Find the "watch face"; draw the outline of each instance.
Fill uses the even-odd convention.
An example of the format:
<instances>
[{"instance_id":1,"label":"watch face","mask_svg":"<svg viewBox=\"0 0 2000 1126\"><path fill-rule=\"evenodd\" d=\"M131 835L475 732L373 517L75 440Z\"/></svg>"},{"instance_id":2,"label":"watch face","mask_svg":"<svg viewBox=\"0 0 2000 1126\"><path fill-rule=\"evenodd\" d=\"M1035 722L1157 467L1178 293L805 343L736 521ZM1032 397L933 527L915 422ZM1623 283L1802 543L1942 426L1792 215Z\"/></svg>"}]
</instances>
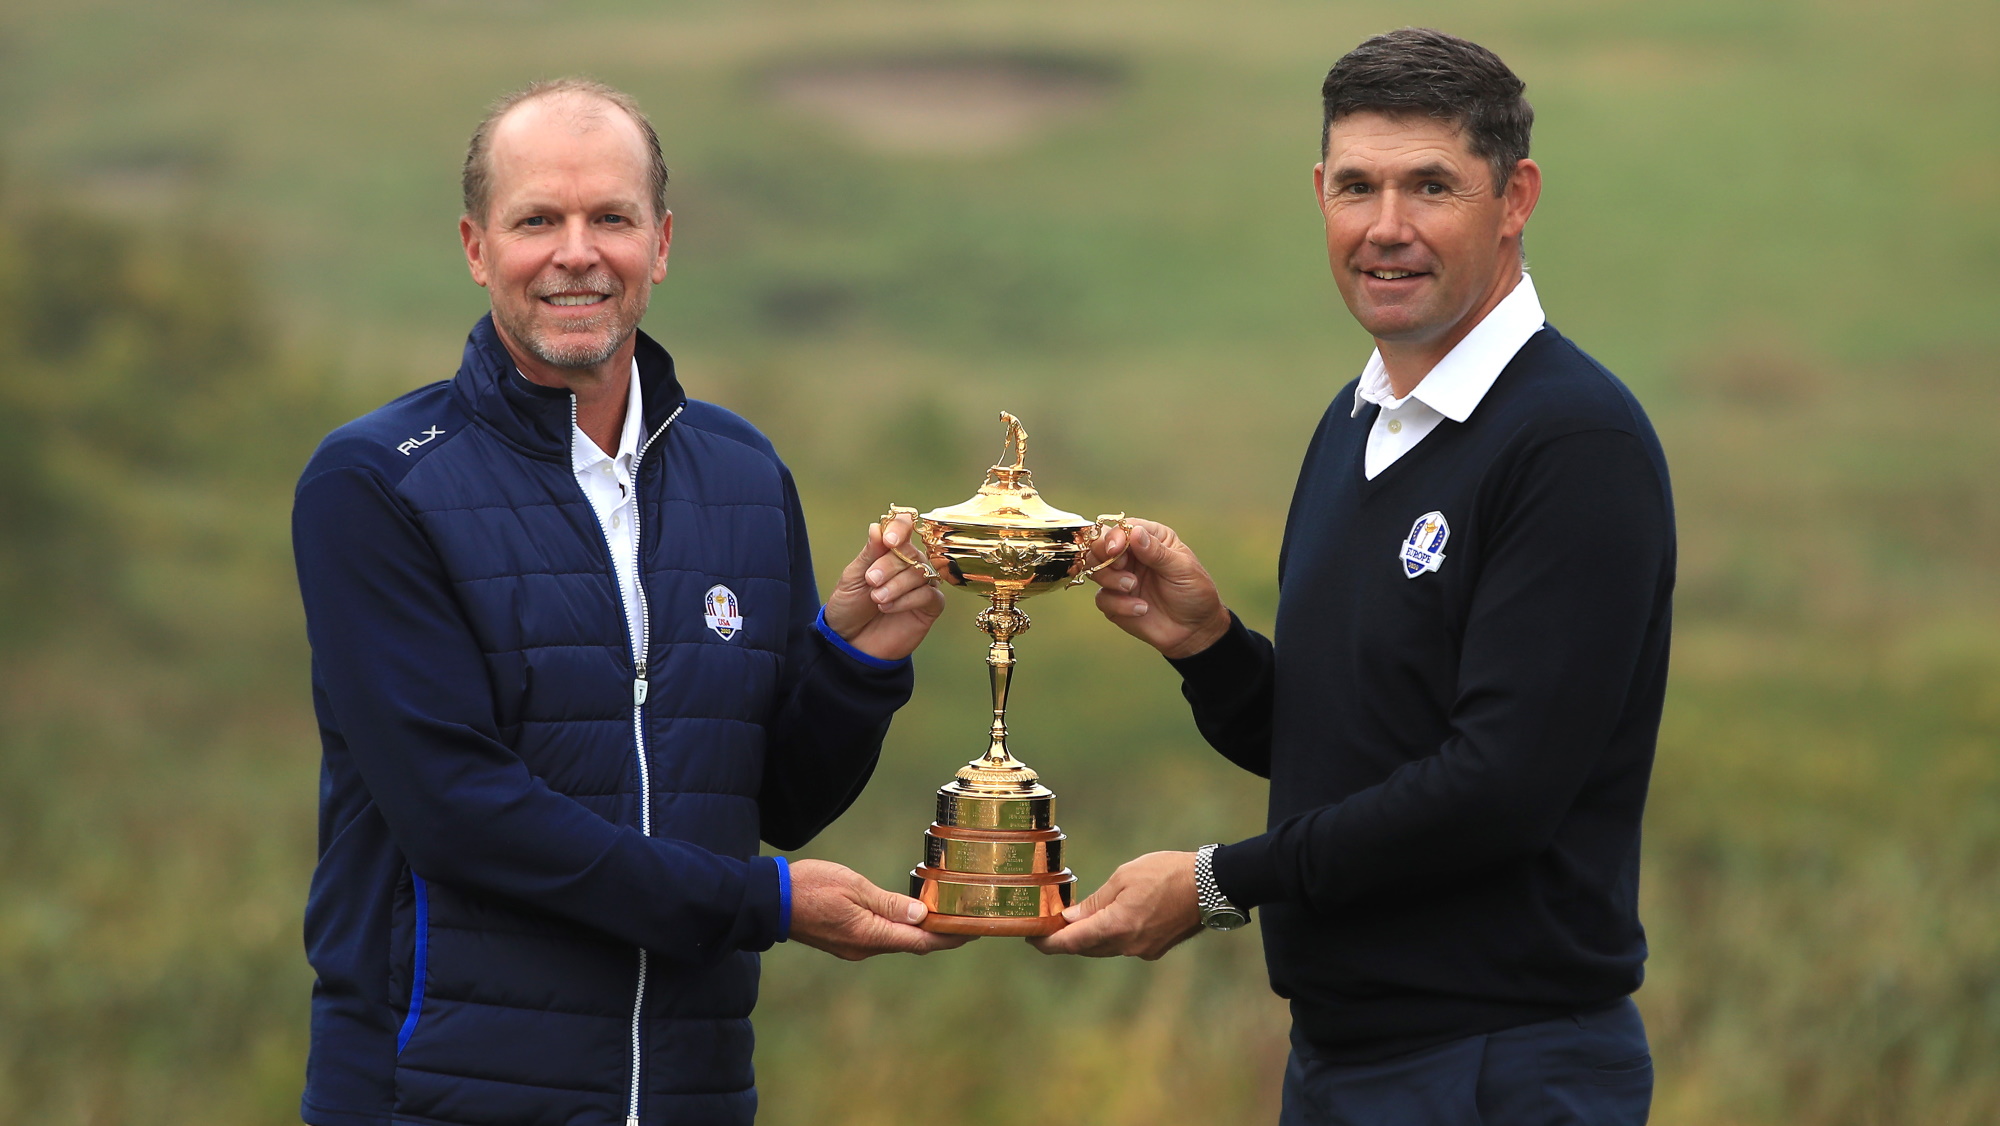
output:
<instances>
[{"instance_id":1,"label":"watch face","mask_svg":"<svg viewBox=\"0 0 2000 1126\"><path fill-rule=\"evenodd\" d=\"M1218 908L1208 913L1203 920L1203 925L1212 930L1225 931L1239 928L1248 922L1247 914L1232 908Z\"/></svg>"}]
</instances>

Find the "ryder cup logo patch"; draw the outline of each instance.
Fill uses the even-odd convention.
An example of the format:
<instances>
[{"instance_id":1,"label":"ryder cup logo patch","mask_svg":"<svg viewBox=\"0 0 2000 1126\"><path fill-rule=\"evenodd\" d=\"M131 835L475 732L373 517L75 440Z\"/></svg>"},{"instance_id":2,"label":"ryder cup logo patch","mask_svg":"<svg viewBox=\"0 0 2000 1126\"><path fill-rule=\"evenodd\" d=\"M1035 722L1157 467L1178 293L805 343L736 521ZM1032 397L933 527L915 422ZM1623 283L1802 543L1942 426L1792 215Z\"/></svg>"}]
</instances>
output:
<instances>
[{"instance_id":1,"label":"ryder cup logo patch","mask_svg":"<svg viewBox=\"0 0 2000 1126\"><path fill-rule=\"evenodd\" d=\"M1443 550L1451 531L1442 512L1432 511L1419 518L1401 547L1399 557L1407 578L1414 578L1424 573L1437 571L1445 558Z\"/></svg>"},{"instance_id":2,"label":"ryder cup logo patch","mask_svg":"<svg viewBox=\"0 0 2000 1126\"><path fill-rule=\"evenodd\" d=\"M719 584L709 588L704 597L704 618L708 627L725 640L730 640L743 629L743 622L737 597L731 589Z\"/></svg>"}]
</instances>

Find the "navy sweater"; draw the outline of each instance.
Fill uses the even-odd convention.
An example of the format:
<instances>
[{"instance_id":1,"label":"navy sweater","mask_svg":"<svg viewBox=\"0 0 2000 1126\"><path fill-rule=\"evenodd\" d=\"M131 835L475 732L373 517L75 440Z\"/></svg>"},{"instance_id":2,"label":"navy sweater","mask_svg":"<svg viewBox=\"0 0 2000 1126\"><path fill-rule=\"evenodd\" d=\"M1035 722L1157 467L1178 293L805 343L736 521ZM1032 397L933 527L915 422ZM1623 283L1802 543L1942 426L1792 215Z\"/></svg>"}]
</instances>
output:
<instances>
[{"instance_id":1,"label":"navy sweater","mask_svg":"<svg viewBox=\"0 0 2000 1126\"><path fill-rule=\"evenodd\" d=\"M1312 441L1295 492L1280 561L1281 593L1274 644L1241 625L1208 650L1176 663L1202 733L1232 761L1272 781L1267 833L1217 850L1217 883L1238 904L1259 905L1273 989L1291 999L1297 1032L1322 1057L1361 1062L1606 1004L1638 988L1647 947L1636 911L1640 826L1667 675L1675 539L1667 467L1650 423L1622 383L1547 325L1524 345L1464 424L1447 421L1371 481L1363 478L1363 450L1378 407L1352 417L1354 383L1337 396Z\"/></svg>"}]
</instances>

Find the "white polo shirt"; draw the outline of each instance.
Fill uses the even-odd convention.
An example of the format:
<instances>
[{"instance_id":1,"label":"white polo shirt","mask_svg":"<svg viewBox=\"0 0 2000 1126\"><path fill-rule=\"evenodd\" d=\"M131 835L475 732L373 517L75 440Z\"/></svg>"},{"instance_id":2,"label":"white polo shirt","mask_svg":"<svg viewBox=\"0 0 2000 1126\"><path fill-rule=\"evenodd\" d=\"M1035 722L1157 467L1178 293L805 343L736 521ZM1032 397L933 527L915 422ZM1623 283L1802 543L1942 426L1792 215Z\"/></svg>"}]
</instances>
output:
<instances>
[{"instance_id":1,"label":"white polo shirt","mask_svg":"<svg viewBox=\"0 0 2000 1126\"><path fill-rule=\"evenodd\" d=\"M1371 480L1415 446L1446 418L1462 424L1478 405L1500 373L1529 338L1542 328L1546 320L1532 281L1524 271L1514 289L1403 398L1395 398L1379 350L1372 353L1357 386L1352 415L1357 418L1366 402L1382 407L1370 431L1364 455L1364 477Z\"/></svg>"},{"instance_id":2,"label":"white polo shirt","mask_svg":"<svg viewBox=\"0 0 2000 1126\"><path fill-rule=\"evenodd\" d=\"M642 436L643 412L639 375L634 361L629 381L628 403L616 453L607 454L573 422L572 429L572 470L592 507L608 544L627 619L629 637L637 658L642 610L637 578L638 548L635 534L636 492L633 474Z\"/></svg>"}]
</instances>

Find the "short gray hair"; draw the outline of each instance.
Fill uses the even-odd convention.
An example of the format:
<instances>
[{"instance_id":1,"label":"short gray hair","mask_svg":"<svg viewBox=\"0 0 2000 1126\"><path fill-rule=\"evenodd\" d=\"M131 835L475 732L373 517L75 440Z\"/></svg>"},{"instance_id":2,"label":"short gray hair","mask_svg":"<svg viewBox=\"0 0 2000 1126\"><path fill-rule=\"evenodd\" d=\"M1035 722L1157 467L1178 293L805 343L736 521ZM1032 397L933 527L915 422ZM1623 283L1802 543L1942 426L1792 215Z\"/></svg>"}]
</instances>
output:
<instances>
[{"instance_id":1,"label":"short gray hair","mask_svg":"<svg viewBox=\"0 0 2000 1126\"><path fill-rule=\"evenodd\" d=\"M649 191L654 221L665 215L668 173L658 135L632 96L593 79L574 76L537 81L494 102L471 136L462 169L462 195L465 216L483 224L490 204L492 177L489 149L492 130L501 118L520 105L530 101L561 96L572 96L603 101L623 111L639 127L647 147Z\"/></svg>"}]
</instances>

